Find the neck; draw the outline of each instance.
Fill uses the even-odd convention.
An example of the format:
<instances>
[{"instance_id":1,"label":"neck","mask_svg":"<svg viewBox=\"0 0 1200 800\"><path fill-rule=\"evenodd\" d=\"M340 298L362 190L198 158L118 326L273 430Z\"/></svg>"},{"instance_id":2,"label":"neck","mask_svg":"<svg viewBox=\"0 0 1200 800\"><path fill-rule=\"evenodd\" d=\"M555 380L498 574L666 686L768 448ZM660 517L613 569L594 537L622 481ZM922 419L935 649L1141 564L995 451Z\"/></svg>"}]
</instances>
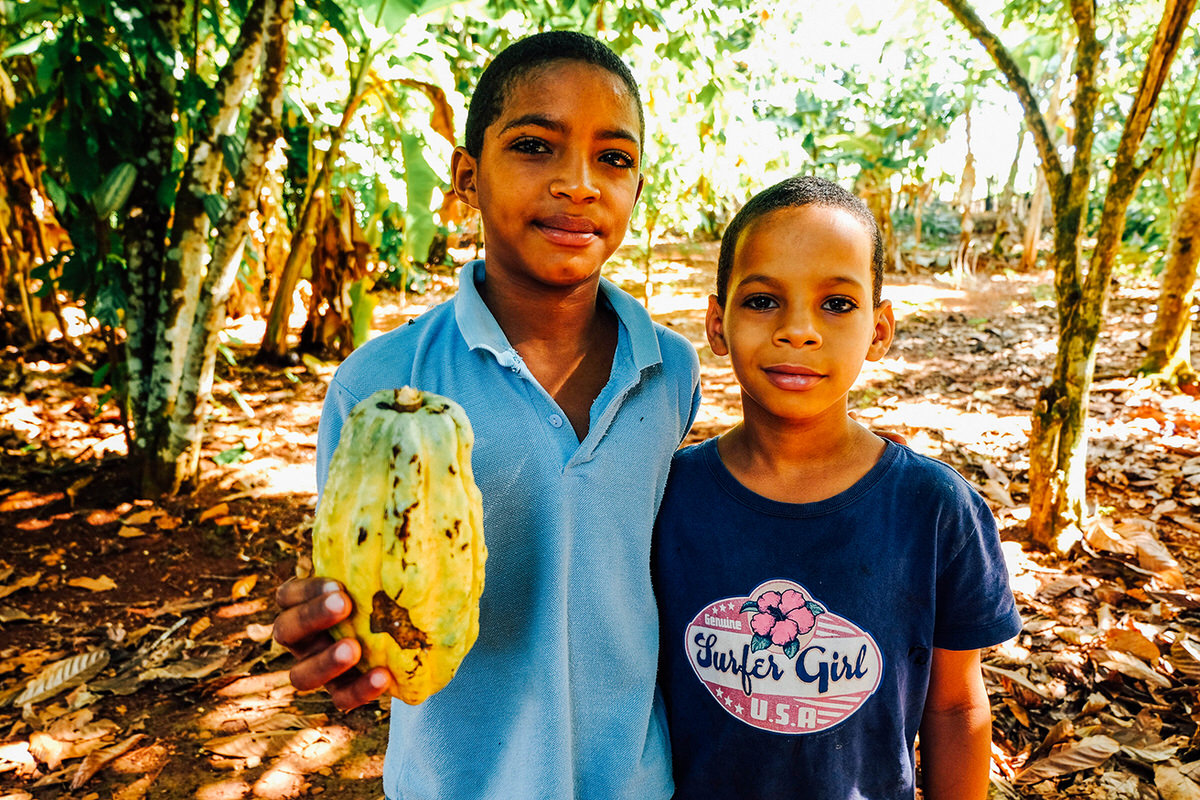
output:
<instances>
[{"instance_id":1,"label":"neck","mask_svg":"<svg viewBox=\"0 0 1200 800\"><path fill-rule=\"evenodd\" d=\"M720 439L718 449L725 465L747 488L773 500L794 503L816 502L833 496L851 487L871 469L882 454L885 446L882 440L850 418L843 409L818 421L788 422L751 413Z\"/></svg>"},{"instance_id":2,"label":"neck","mask_svg":"<svg viewBox=\"0 0 1200 800\"><path fill-rule=\"evenodd\" d=\"M594 334L599 288L599 276L582 284L566 287L549 287L542 284L515 280L505 275L488 273L480 292L482 298L511 344L525 355L522 347L561 352L576 352L588 346Z\"/></svg>"}]
</instances>

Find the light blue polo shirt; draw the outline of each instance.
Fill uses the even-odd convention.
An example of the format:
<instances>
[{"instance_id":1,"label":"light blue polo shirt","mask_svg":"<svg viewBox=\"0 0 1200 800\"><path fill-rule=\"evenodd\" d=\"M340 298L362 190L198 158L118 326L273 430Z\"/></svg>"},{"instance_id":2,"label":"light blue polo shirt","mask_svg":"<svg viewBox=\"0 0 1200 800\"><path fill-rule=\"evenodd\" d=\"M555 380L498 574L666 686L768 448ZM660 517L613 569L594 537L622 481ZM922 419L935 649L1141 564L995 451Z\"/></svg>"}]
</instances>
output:
<instances>
[{"instance_id":1,"label":"light blue polo shirt","mask_svg":"<svg viewBox=\"0 0 1200 800\"><path fill-rule=\"evenodd\" d=\"M338 368L326 395L318 438L318 486L323 484L343 421L354 405L378 389L409 385L451 397L463 406L474 428L473 470L483 497L485 538L489 549L478 639L450 685L418 707L393 701L383 786L389 800L434 800L580 798L652 800L671 797L670 759L662 705L655 688L659 624L648 571L651 533L673 454L692 424L699 401L699 365L695 349L685 338L654 323L639 302L604 279L599 292L621 322L610 378L591 408L589 432L581 443L563 412L533 377L483 302L476 284L485 278L482 260L464 266L456 296L416 319L361 346Z\"/></svg>"}]
</instances>

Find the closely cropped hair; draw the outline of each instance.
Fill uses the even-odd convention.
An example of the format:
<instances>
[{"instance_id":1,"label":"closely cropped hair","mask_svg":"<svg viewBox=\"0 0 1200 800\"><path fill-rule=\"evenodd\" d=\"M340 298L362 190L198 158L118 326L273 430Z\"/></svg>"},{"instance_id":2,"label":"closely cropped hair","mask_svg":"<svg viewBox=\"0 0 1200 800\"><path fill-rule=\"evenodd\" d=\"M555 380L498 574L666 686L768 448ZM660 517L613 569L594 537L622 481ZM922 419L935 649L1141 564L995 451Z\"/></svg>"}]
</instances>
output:
<instances>
[{"instance_id":1,"label":"closely cropped hair","mask_svg":"<svg viewBox=\"0 0 1200 800\"><path fill-rule=\"evenodd\" d=\"M605 69L623 81L636 104L639 122L639 142L644 139L644 114L639 90L630 69L610 48L592 37L574 31L549 31L532 35L517 41L496 55L481 76L469 102L465 133L465 148L472 157L480 157L486 128L498 119L514 84L539 67L558 60L579 61Z\"/></svg>"},{"instance_id":2,"label":"closely cropped hair","mask_svg":"<svg viewBox=\"0 0 1200 800\"><path fill-rule=\"evenodd\" d=\"M844 209L861 221L873 239L872 263L873 281L873 304L880 305L883 279L883 252L882 235L874 216L862 200L831 181L815 176L794 176L770 187L751 198L735 216L726 229L722 237L718 261L716 298L722 307L725 303L736 249L742 235L750 225L765 215L778 210L800 207L812 204Z\"/></svg>"}]
</instances>

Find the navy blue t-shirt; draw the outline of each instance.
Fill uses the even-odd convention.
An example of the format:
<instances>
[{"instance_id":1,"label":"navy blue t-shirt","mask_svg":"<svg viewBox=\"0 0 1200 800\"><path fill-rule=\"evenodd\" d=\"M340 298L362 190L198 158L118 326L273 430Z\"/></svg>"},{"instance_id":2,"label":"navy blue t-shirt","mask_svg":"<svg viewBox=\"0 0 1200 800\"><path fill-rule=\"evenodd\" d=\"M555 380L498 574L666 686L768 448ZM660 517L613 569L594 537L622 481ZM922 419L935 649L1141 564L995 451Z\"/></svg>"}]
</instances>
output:
<instances>
[{"instance_id":1,"label":"navy blue t-shirt","mask_svg":"<svg viewBox=\"0 0 1200 800\"><path fill-rule=\"evenodd\" d=\"M678 800L720 797L822 800L913 798L915 791L914 742L923 714L933 648L967 650L991 646L1015 636L1021 629L992 513L981 497L951 467L889 441L880 461L850 489L824 501L797 505L772 501L747 489L724 467L714 438L676 454L658 519L654 546L653 577L661 621L660 683L666 702Z\"/></svg>"}]
</instances>

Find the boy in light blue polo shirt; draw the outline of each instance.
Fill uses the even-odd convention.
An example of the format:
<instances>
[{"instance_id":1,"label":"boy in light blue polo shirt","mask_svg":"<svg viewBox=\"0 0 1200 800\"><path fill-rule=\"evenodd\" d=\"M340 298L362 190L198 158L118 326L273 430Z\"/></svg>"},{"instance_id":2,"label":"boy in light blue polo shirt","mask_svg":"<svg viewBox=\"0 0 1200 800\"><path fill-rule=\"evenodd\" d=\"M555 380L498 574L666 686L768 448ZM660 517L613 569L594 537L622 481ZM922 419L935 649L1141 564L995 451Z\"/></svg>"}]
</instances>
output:
<instances>
[{"instance_id":1,"label":"boy in light blue polo shirt","mask_svg":"<svg viewBox=\"0 0 1200 800\"><path fill-rule=\"evenodd\" d=\"M603 45L581 34L553 32L524 39L497 56L481 79L468 113L466 146L455 151L452 171L458 196L481 212L487 256L462 268L456 298L357 349L338 369L326 397L318 440L318 484L322 485L344 420L354 405L378 389L409 385L452 397L465 408L476 434L472 466L484 500L484 528L489 554L478 639L449 686L417 707L393 702L383 787L388 798L669 798L673 791L663 710L654 686L659 634L649 571L650 535L673 453L690 427L699 401L699 366L694 346L653 322L638 302L599 276L601 267L620 243L641 188L642 111L636 85L626 66ZM275 637L299 657L291 678L301 690L325 685L341 708L351 708L381 695L392 678L384 669L356 674L357 641L331 642L326 629L349 614L348 595L318 576L281 586Z\"/></svg>"}]
</instances>

